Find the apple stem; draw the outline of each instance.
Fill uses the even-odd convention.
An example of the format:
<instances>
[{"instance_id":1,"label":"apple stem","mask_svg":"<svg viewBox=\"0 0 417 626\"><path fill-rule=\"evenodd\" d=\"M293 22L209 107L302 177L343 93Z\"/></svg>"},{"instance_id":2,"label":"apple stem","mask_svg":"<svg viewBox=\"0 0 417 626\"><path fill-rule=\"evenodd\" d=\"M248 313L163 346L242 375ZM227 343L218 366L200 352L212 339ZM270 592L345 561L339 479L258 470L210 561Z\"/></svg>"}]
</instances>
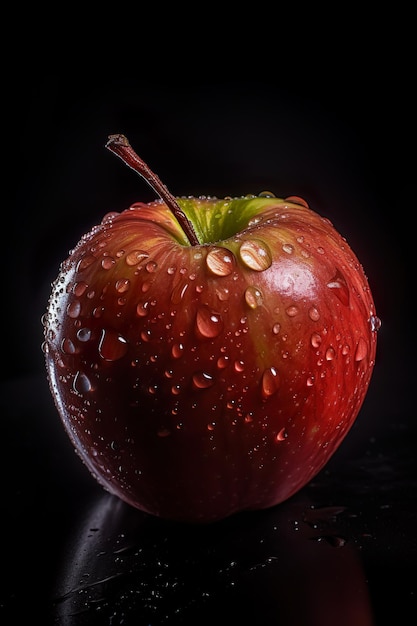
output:
<instances>
[{"instance_id":1,"label":"apple stem","mask_svg":"<svg viewBox=\"0 0 417 626\"><path fill-rule=\"evenodd\" d=\"M121 158L123 162L136 172L142 176L166 204L178 221L192 246L200 244L198 238L190 221L180 207L175 198L169 191L159 178L137 154L131 146L127 138L121 134L109 135L106 145L108 149Z\"/></svg>"}]
</instances>

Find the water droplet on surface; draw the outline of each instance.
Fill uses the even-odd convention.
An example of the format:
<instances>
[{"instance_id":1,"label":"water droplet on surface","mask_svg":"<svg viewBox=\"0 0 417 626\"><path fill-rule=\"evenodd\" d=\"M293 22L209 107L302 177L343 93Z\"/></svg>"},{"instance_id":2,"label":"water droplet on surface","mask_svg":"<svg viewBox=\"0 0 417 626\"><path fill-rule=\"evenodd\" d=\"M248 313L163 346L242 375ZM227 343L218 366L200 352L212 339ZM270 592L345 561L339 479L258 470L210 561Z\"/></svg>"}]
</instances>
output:
<instances>
[{"instance_id":1,"label":"water droplet on surface","mask_svg":"<svg viewBox=\"0 0 417 626\"><path fill-rule=\"evenodd\" d=\"M260 240L256 239L252 239L243 242L239 249L240 258L247 267L255 271L263 271L269 268L272 263L272 254L267 244Z\"/></svg>"},{"instance_id":2,"label":"water droplet on surface","mask_svg":"<svg viewBox=\"0 0 417 626\"><path fill-rule=\"evenodd\" d=\"M214 274L218 276L226 276L230 274L233 270L235 266L235 261L233 253L226 249L221 247L212 249L208 252L206 259L206 263L209 270Z\"/></svg>"},{"instance_id":3,"label":"water droplet on surface","mask_svg":"<svg viewBox=\"0 0 417 626\"><path fill-rule=\"evenodd\" d=\"M355 357L354 357L356 362L362 361L367 355L368 351L368 349L366 341L361 337L360 337L355 353Z\"/></svg>"},{"instance_id":4,"label":"water droplet on surface","mask_svg":"<svg viewBox=\"0 0 417 626\"><path fill-rule=\"evenodd\" d=\"M331 361L335 358L336 354L334 349L331 345L326 351L325 353L325 357L327 361Z\"/></svg>"},{"instance_id":5,"label":"water droplet on surface","mask_svg":"<svg viewBox=\"0 0 417 626\"><path fill-rule=\"evenodd\" d=\"M115 265L116 262L115 259L109 256L106 256L102 259L101 264L102 268L106 270L108 270Z\"/></svg>"},{"instance_id":6,"label":"water droplet on surface","mask_svg":"<svg viewBox=\"0 0 417 626\"><path fill-rule=\"evenodd\" d=\"M87 328L82 328L78 330L77 334L77 338L82 342L86 342L90 340L91 336L91 330Z\"/></svg>"},{"instance_id":7,"label":"water droplet on surface","mask_svg":"<svg viewBox=\"0 0 417 626\"><path fill-rule=\"evenodd\" d=\"M229 364L229 357L225 355L224 356L220 356L217 360L217 366L219 369L223 369L227 367Z\"/></svg>"},{"instance_id":8,"label":"water droplet on surface","mask_svg":"<svg viewBox=\"0 0 417 626\"><path fill-rule=\"evenodd\" d=\"M143 303L139 303L136 308L136 312L139 317L145 317L149 312L149 302L145 302Z\"/></svg>"},{"instance_id":9,"label":"water droplet on surface","mask_svg":"<svg viewBox=\"0 0 417 626\"><path fill-rule=\"evenodd\" d=\"M374 332L376 332L381 329L382 323L379 317L372 315L370 318L371 331Z\"/></svg>"},{"instance_id":10,"label":"water droplet on surface","mask_svg":"<svg viewBox=\"0 0 417 626\"><path fill-rule=\"evenodd\" d=\"M145 268L148 273L153 273L156 271L157 267L157 263L154 261L150 261L146 264Z\"/></svg>"},{"instance_id":11,"label":"water droplet on surface","mask_svg":"<svg viewBox=\"0 0 417 626\"><path fill-rule=\"evenodd\" d=\"M120 359L127 353L128 347L126 339L121 335L115 331L111 330L103 330L102 333L99 345L99 354L104 360L113 361Z\"/></svg>"},{"instance_id":12,"label":"water droplet on surface","mask_svg":"<svg viewBox=\"0 0 417 626\"><path fill-rule=\"evenodd\" d=\"M92 390L92 385L90 379L82 372L78 371L74 377L73 386L74 390L81 394L86 393Z\"/></svg>"},{"instance_id":13,"label":"water droplet on surface","mask_svg":"<svg viewBox=\"0 0 417 626\"><path fill-rule=\"evenodd\" d=\"M281 442L285 440L286 439L288 435L284 426L277 434L276 436L276 440L277 442Z\"/></svg>"},{"instance_id":14,"label":"water droplet on surface","mask_svg":"<svg viewBox=\"0 0 417 626\"><path fill-rule=\"evenodd\" d=\"M294 251L294 246L291 244L283 244L282 247L283 251L288 254L292 254Z\"/></svg>"},{"instance_id":15,"label":"water droplet on surface","mask_svg":"<svg viewBox=\"0 0 417 626\"><path fill-rule=\"evenodd\" d=\"M285 199L286 202L290 202L296 204L298 204L306 208L309 208L307 201L300 197L296 196L290 196L286 198Z\"/></svg>"},{"instance_id":16,"label":"water droplet on surface","mask_svg":"<svg viewBox=\"0 0 417 626\"><path fill-rule=\"evenodd\" d=\"M258 194L258 197L265 198L275 198L276 196L272 192L268 191L263 191Z\"/></svg>"},{"instance_id":17,"label":"water droplet on surface","mask_svg":"<svg viewBox=\"0 0 417 626\"><path fill-rule=\"evenodd\" d=\"M309 316L312 321L318 321L320 317L320 314L317 308L313 306L309 309L308 314Z\"/></svg>"},{"instance_id":18,"label":"water droplet on surface","mask_svg":"<svg viewBox=\"0 0 417 626\"><path fill-rule=\"evenodd\" d=\"M248 286L245 291L244 295L246 303L252 309L256 309L257 307L262 305L263 300L261 292L259 289L253 286Z\"/></svg>"},{"instance_id":19,"label":"water droplet on surface","mask_svg":"<svg viewBox=\"0 0 417 626\"><path fill-rule=\"evenodd\" d=\"M278 322L274 324L272 328L272 333L275 335L279 334L281 327L281 326Z\"/></svg>"},{"instance_id":20,"label":"water droplet on surface","mask_svg":"<svg viewBox=\"0 0 417 626\"><path fill-rule=\"evenodd\" d=\"M194 388L199 389L205 389L210 387L214 385L215 380L211 375L205 372L201 371L194 374L192 380Z\"/></svg>"},{"instance_id":21,"label":"water droplet on surface","mask_svg":"<svg viewBox=\"0 0 417 626\"><path fill-rule=\"evenodd\" d=\"M111 223L113 219L119 215L119 213L117 212L107 212L103 217L101 221L101 225L102 223L103 225Z\"/></svg>"},{"instance_id":22,"label":"water droplet on surface","mask_svg":"<svg viewBox=\"0 0 417 626\"><path fill-rule=\"evenodd\" d=\"M286 314L290 317L295 317L298 313L299 311L297 306L293 305L286 309Z\"/></svg>"},{"instance_id":23,"label":"water droplet on surface","mask_svg":"<svg viewBox=\"0 0 417 626\"><path fill-rule=\"evenodd\" d=\"M128 279L121 279L116 282L116 283L115 287L117 292L121 294L127 292L130 286L130 280Z\"/></svg>"},{"instance_id":24,"label":"water droplet on surface","mask_svg":"<svg viewBox=\"0 0 417 626\"><path fill-rule=\"evenodd\" d=\"M74 300L74 301L68 304L66 311L69 317L75 319L80 315L81 309L81 304L79 300Z\"/></svg>"},{"instance_id":25,"label":"water droplet on surface","mask_svg":"<svg viewBox=\"0 0 417 626\"><path fill-rule=\"evenodd\" d=\"M263 398L267 399L273 395L278 391L280 384L280 378L277 369L274 367L270 367L265 370L262 375L261 384L261 390Z\"/></svg>"},{"instance_id":26,"label":"water droplet on surface","mask_svg":"<svg viewBox=\"0 0 417 626\"><path fill-rule=\"evenodd\" d=\"M244 362L240 360L236 360L234 364L234 368L236 372L241 372L243 371L245 366L244 367Z\"/></svg>"},{"instance_id":27,"label":"water droplet on surface","mask_svg":"<svg viewBox=\"0 0 417 626\"><path fill-rule=\"evenodd\" d=\"M184 349L184 345L181 343L176 343L172 346L171 353L174 358L179 358L183 355Z\"/></svg>"},{"instance_id":28,"label":"water droplet on surface","mask_svg":"<svg viewBox=\"0 0 417 626\"><path fill-rule=\"evenodd\" d=\"M316 333L313 333L311 336L311 344L314 348L318 348L322 342L322 338L320 334Z\"/></svg>"},{"instance_id":29,"label":"water droplet on surface","mask_svg":"<svg viewBox=\"0 0 417 626\"><path fill-rule=\"evenodd\" d=\"M76 349L73 343L70 339L66 338L64 338L61 344L61 350L66 354L70 355L75 353Z\"/></svg>"},{"instance_id":30,"label":"water droplet on surface","mask_svg":"<svg viewBox=\"0 0 417 626\"><path fill-rule=\"evenodd\" d=\"M211 339L216 337L223 331L223 321L219 313L214 311L205 304L198 309L195 322L195 327L198 335L203 338Z\"/></svg>"},{"instance_id":31,"label":"water droplet on surface","mask_svg":"<svg viewBox=\"0 0 417 626\"><path fill-rule=\"evenodd\" d=\"M88 288L88 287L87 283L83 282L78 282L77 284L76 282L73 288L73 292L77 297L81 297L85 292Z\"/></svg>"},{"instance_id":32,"label":"water droplet on surface","mask_svg":"<svg viewBox=\"0 0 417 626\"><path fill-rule=\"evenodd\" d=\"M333 290L333 292L342 303L347 306L349 303L349 291L347 283L344 277L339 270L337 271L334 277L327 283L327 287Z\"/></svg>"},{"instance_id":33,"label":"water droplet on surface","mask_svg":"<svg viewBox=\"0 0 417 626\"><path fill-rule=\"evenodd\" d=\"M125 260L126 264L129 266L134 266L138 264L142 261L149 257L149 254L141 250L133 250L126 255Z\"/></svg>"},{"instance_id":34,"label":"water droplet on surface","mask_svg":"<svg viewBox=\"0 0 417 626\"><path fill-rule=\"evenodd\" d=\"M223 302L227 301L229 299L230 293L228 288L226 287L216 287L216 294L219 300Z\"/></svg>"},{"instance_id":35,"label":"water droplet on surface","mask_svg":"<svg viewBox=\"0 0 417 626\"><path fill-rule=\"evenodd\" d=\"M85 254L80 260L77 265L76 270L78 272L80 272L86 269L95 262L96 258L94 256L90 254Z\"/></svg>"}]
</instances>

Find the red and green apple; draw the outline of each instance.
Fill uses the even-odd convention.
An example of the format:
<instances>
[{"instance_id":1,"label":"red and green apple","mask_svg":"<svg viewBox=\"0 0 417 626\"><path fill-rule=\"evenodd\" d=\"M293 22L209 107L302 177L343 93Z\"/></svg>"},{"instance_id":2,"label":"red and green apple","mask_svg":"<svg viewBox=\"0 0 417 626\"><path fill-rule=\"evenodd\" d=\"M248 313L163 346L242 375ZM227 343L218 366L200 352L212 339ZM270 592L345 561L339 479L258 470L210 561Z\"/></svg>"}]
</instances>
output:
<instances>
[{"instance_id":1,"label":"red and green apple","mask_svg":"<svg viewBox=\"0 0 417 626\"><path fill-rule=\"evenodd\" d=\"M278 198L270 193L240 197L174 197L131 147L124 135L112 135L105 146L146 179L160 197L149 203L138 202L119 213L110 212L78 242L60 266L43 319L45 360L50 389L60 418L78 455L102 487L131 505L157 517L186 522L212 522L241 511L268 508L288 499L305 485L324 467L354 424L368 390L375 362L377 334L380 325L366 273L348 243L327 219L314 212L301 197Z\"/></svg>"}]
</instances>

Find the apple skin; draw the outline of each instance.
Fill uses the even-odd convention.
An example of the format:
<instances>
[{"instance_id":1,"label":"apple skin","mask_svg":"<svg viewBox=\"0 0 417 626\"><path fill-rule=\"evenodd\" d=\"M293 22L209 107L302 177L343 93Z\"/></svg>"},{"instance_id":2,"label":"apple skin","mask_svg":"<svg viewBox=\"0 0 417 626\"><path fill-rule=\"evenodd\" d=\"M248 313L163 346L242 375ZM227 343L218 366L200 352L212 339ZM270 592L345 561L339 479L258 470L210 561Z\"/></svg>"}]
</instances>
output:
<instances>
[{"instance_id":1,"label":"apple skin","mask_svg":"<svg viewBox=\"0 0 417 626\"><path fill-rule=\"evenodd\" d=\"M269 508L293 496L321 470L349 432L362 406L374 368L379 321L365 271L346 241L329 222L296 197L282 199L263 194L238 198L176 198L201 243L191 246L178 222L164 201L136 203L121 213L109 213L83 237L61 265L43 320L45 361L51 392L64 426L79 456L101 486L127 503L150 514L181 522L212 522L244 510Z\"/></svg>"}]
</instances>

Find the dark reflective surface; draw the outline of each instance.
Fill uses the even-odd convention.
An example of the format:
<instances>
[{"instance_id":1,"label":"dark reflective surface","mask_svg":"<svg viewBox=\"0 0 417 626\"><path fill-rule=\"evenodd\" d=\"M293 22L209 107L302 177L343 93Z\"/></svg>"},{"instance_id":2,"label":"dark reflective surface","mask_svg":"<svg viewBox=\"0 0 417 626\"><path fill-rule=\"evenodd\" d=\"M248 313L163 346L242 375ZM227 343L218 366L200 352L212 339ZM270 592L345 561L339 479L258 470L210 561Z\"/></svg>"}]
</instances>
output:
<instances>
[{"instance_id":1,"label":"dark reflective surface","mask_svg":"<svg viewBox=\"0 0 417 626\"><path fill-rule=\"evenodd\" d=\"M294 498L273 509L238 515L211 526L199 527L168 523L136 511L106 493L93 482L68 443L51 403L43 377L36 377L2 386L3 446L8 448L1 471L4 479L2 506L2 562L1 613L9 624L34 615L42 616L42 624L88 625L157 624L213 624L217 620L247 620L260 625L361 626L404 622L416 609L415 565L417 556L415 532L417 525L414 440L407 423L392 424L376 437L366 435L365 423L359 422L328 466ZM15 402L6 401L14 393Z\"/></svg>"}]
</instances>

